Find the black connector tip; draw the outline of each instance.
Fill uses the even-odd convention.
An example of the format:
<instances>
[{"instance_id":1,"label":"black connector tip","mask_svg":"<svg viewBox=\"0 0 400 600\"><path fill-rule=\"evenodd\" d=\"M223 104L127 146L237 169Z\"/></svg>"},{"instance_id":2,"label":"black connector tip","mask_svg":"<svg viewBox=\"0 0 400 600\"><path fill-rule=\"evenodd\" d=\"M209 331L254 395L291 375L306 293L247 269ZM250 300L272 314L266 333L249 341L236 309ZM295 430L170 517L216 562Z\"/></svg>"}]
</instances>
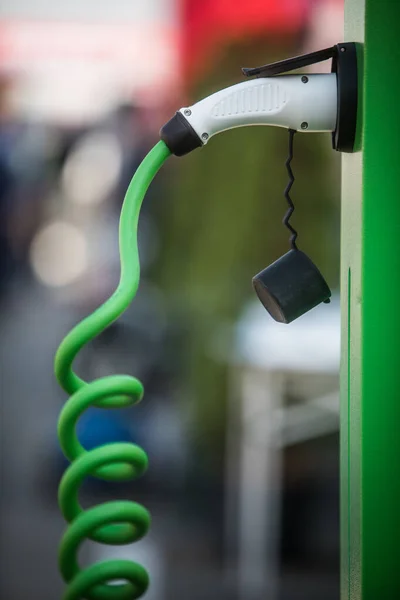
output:
<instances>
[{"instance_id":1,"label":"black connector tip","mask_svg":"<svg viewBox=\"0 0 400 600\"><path fill-rule=\"evenodd\" d=\"M173 154L177 156L182 156L203 145L203 143L193 128L181 112L178 111L160 130L160 137L165 143Z\"/></svg>"}]
</instances>

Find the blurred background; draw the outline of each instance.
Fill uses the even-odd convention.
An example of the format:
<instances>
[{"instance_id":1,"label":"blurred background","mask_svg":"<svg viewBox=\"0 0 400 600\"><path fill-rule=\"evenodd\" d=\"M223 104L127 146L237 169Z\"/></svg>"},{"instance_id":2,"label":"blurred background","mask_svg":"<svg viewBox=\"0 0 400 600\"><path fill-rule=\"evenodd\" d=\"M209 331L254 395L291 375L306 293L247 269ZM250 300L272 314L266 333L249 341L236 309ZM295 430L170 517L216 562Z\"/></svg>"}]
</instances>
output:
<instances>
[{"instance_id":1,"label":"blurred background","mask_svg":"<svg viewBox=\"0 0 400 600\"><path fill-rule=\"evenodd\" d=\"M147 600L331 600L339 596L338 454L339 276L339 158L331 149L330 135L296 135L293 165L296 181L291 194L297 208L292 221L299 231L299 245L319 266L334 293L332 304L320 306L288 327L274 323L254 295L250 278L288 250L288 233L280 223L287 208L282 194L286 184L287 131L277 128L248 127L224 133L211 141L206 150L169 160L151 187L142 210L139 236L142 273L140 291L128 312L81 353L76 369L86 380L116 372L136 375L145 384L145 401L136 408L113 413L92 409L80 420L80 440L88 448L113 440L130 440L143 446L150 456L149 474L125 487L88 479L81 494L86 507L120 495L142 502L153 514L152 532L140 543L120 549L86 543L82 550L82 564L120 555L141 561L153 574ZM9 600L60 598L63 585L57 571L57 547L64 525L55 500L58 482L67 463L60 452L56 434L57 417L66 397L54 381L52 361L64 333L111 294L119 277L117 226L124 191L139 162L158 139L159 128L180 107L242 79L241 67L263 64L328 46L342 40L343 0L68 0L2 0L0 8L0 141L1 533L0 597ZM330 71L326 62L313 70Z\"/></svg>"}]
</instances>

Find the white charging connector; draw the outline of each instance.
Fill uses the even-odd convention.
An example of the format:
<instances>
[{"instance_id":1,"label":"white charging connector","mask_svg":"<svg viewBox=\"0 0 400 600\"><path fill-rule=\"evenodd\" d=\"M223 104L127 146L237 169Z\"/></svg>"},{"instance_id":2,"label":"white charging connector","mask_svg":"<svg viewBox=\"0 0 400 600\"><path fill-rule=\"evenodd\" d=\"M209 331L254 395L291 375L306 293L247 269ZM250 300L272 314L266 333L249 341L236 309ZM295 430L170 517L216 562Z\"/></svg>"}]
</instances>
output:
<instances>
[{"instance_id":1,"label":"white charging connector","mask_svg":"<svg viewBox=\"0 0 400 600\"><path fill-rule=\"evenodd\" d=\"M337 88L336 73L329 74L286 75L248 80L219 91L188 107L181 108L179 112L182 114L204 144L214 135L232 128L251 125L261 125L278 126L298 131L317 132L330 132L335 130L337 115Z\"/></svg>"},{"instance_id":2,"label":"white charging connector","mask_svg":"<svg viewBox=\"0 0 400 600\"><path fill-rule=\"evenodd\" d=\"M212 136L232 128L255 125L276 126L299 132L331 132L333 149L344 152L354 152L356 147L358 92L358 77L357 48L355 42L346 42L304 55L253 68L242 68L243 75L250 79L216 92L194 104L180 109L160 130L160 137L175 156L182 156L206 144ZM332 58L332 72L328 74L312 74L290 75L285 73L312 65Z\"/></svg>"}]
</instances>

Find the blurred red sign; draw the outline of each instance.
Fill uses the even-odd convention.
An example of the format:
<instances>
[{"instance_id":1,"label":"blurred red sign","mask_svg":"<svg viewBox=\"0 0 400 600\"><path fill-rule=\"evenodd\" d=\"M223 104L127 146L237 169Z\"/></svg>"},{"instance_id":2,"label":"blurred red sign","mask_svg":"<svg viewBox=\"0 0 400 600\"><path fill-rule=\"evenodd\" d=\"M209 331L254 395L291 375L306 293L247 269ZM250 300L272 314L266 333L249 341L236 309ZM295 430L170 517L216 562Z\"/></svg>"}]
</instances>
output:
<instances>
[{"instance_id":1,"label":"blurred red sign","mask_svg":"<svg viewBox=\"0 0 400 600\"><path fill-rule=\"evenodd\" d=\"M215 49L230 40L248 37L263 36L274 34L294 34L305 26L313 0L180 0L182 25L182 36L181 57L185 80L190 78L206 64L212 62Z\"/></svg>"}]
</instances>

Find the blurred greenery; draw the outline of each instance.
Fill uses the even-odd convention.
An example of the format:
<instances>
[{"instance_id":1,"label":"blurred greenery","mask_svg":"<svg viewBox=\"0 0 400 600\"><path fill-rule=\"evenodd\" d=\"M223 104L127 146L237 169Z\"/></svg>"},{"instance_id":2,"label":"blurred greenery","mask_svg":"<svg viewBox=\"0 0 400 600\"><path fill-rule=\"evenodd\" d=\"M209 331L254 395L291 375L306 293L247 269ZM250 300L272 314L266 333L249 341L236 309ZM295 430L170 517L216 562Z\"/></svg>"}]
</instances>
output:
<instances>
[{"instance_id":1,"label":"blurred greenery","mask_svg":"<svg viewBox=\"0 0 400 600\"><path fill-rule=\"evenodd\" d=\"M158 271L162 289L167 291L173 311L181 317L186 326L184 349L182 353L186 384L183 401L192 398L193 431L205 467L216 466L222 458L227 390L227 366L213 358L210 347L222 324L234 324L247 300L254 298L251 280L254 275L287 251L289 234L281 222L287 207L283 194L288 178L285 166L288 150L288 133L282 128L246 127L229 131L212 139L204 150L200 149L167 165L172 173L161 218L163 252ZM292 165L296 180L291 192L296 209L291 221L299 231L298 246L308 254L321 270L332 288L337 287L339 274L339 163L337 154L332 152L330 136L326 134L299 135L295 136L294 158ZM254 66L298 54L300 49L291 41L276 40L271 42L249 40L225 48L206 74L191 92L189 102L193 102L217 90L242 80L240 66Z\"/></svg>"}]
</instances>

